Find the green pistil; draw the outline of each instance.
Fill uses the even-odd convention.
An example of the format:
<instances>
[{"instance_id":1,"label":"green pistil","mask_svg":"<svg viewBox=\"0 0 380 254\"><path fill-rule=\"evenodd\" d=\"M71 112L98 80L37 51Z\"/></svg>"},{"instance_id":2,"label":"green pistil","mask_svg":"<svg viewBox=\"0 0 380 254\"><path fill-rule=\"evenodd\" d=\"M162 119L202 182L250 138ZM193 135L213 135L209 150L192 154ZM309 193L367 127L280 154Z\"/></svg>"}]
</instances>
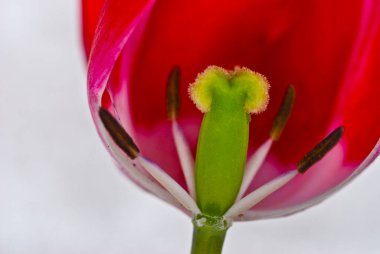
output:
<instances>
[{"instance_id":1,"label":"green pistil","mask_svg":"<svg viewBox=\"0 0 380 254\"><path fill-rule=\"evenodd\" d=\"M239 191L243 176L247 153L249 134L250 113L264 111L269 100L268 91L268 85L264 77L247 69L236 68L232 73L218 67L209 67L205 72L199 75L196 81L190 88L191 97L199 109L205 113L199 134L195 167L195 182L197 203L201 211L205 214L213 216L222 216L234 202Z\"/></svg>"}]
</instances>

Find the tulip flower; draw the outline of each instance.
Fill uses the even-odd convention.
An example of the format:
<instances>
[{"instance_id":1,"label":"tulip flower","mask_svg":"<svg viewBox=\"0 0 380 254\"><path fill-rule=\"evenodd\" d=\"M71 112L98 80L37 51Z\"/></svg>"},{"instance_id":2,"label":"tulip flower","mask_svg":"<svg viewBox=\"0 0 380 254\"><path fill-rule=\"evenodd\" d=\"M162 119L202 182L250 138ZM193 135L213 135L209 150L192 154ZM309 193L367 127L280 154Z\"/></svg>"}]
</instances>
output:
<instances>
[{"instance_id":1,"label":"tulip flower","mask_svg":"<svg viewBox=\"0 0 380 254\"><path fill-rule=\"evenodd\" d=\"M380 64L380 2L375 0L338 1L259 1L253 0L220 1L98 0L83 0L83 29L85 50L88 58L88 90L90 109L99 134L120 169L133 181L147 191L180 209L193 219L194 229L192 253L221 253L225 235L232 222L264 219L287 216L309 208L325 199L356 177L380 154L380 108L377 100L380 93L380 76L377 68Z\"/></svg>"}]
</instances>

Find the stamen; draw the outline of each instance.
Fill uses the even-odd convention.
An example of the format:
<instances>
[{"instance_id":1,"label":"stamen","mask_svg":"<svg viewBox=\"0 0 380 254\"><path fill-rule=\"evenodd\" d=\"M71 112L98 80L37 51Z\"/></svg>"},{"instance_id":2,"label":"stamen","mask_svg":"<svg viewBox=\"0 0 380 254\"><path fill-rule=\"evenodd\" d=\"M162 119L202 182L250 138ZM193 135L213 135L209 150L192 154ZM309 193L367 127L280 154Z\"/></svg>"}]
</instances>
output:
<instances>
[{"instance_id":1,"label":"stamen","mask_svg":"<svg viewBox=\"0 0 380 254\"><path fill-rule=\"evenodd\" d=\"M167 114L169 119L174 120L177 118L179 110L180 104L179 88L180 82L180 68L176 65L171 71L168 78L167 83L166 100L167 98L166 104L167 102Z\"/></svg>"},{"instance_id":2,"label":"stamen","mask_svg":"<svg viewBox=\"0 0 380 254\"><path fill-rule=\"evenodd\" d=\"M294 86L290 85L287 90L282 102L281 106L274 120L270 134L271 138L270 138L263 144L257 150L247 163L246 169L241 187L238 195L236 200L240 200L248 188L250 184L254 178L257 172L262 165L274 141L278 140L284 128L291 113L293 107L295 96L295 91Z\"/></svg>"},{"instance_id":3,"label":"stamen","mask_svg":"<svg viewBox=\"0 0 380 254\"><path fill-rule=\"evenodd\" d=\"M282 187L295 177L299 173L303 174L313 165L320 160L338 143L342 136L344 131L343 127L339 127L332 132L323 140L312 149L298 164L297 169L278 177L264 185L259 188L237 202L226 212L224 216L229 218L236 217L244 213L274 192Z\"/></svg>"},{"instance_id":4,"label":"stamen","mask_svg":"<svg viewBox=\"0 0 380 254\"><path fill-rule=\"evenodd\" d=\"M174 196L174 198L186 208L194 214L198 214L201 213L200 210L192 197L173 179L165 172L155 164L140 156L136 158L146 170L170 193Z\"/></svg>"},{"instance_id":5,"label":"stamen","mask_svg":"<svg viewBox=\"0 0 380 254\"><path fill-rule=\"evenodd\" d=\"M181 204L166 190L160 185L145 175L136 167L135 163L132 163L121 151L125 151L119 147L114 145L118 145L113 138L111 134L105 127L107 125L103 125L104 127L99 130L106 133L106 130L108 135L104 135L105 140L107 143L109 148L119 163L123 166L122 169L123 173L124 173L144 189L162 199L163 200L180 208Z\"/></svg>"},{"instance_id":6,"label":"stamen","mask_svg":"<svg viewBox=\"0 0 380 254\"><path fill-rule=\"evenodd\" d=\"M181 166L185 179L190 196L195 199L196 195L195 193L194 172L194 160L191 153L188 143L187 143L185 138L176 121L172 121L172 129L174 140L175 145Z\"/></svg>"},{"instance_id":7,"label":"stamen","mask_svg":"<svg viewBox=\"0 0 380 254\"><path fill-rule=\"evenodd\" d=\"M139 150L137 146L132 139L124 129L119 123L107 110L100 106L99 111L99 115L102 122L107 131L111 136L114 141L131 159L135 159L138 155L140 151Z\"/></svg>"},{"instance_id":8,"label":"stamen","mask_svg":"<svg viewBox=\"0 0 380 254\"><path fill-rule=\"evenodd\" d=\"M179 113L180 103L179 84L180 86L180 68L176 65L171 71L168 78L167 85L167 114L169 119L172 120L172 132L176 149L185 179L189 193L190 193L191 197L195 198L194 169L194 160L191 153L189 146L187 143L185 138L176 121Z\"/></svg>"},{"instance_id":9,"label":"stamen","mask_svg":"<svg viewBox=\"0 0 380 254\"><path fill-rule=\"evenodd\" d=\"M160 185L145 175L138 169L137 169L135 164L128 160L126 156L122 154L120 150L110 142L111 140L106 135L105 138L109 146L115 157L121 164L123 166L122 171L144 189L160 198L165 201L170 203L178 207L181 206L177 200L165 189Z\"/></svg>"},{"instance_id":10,"label":"stamen","mask_svg":"<svg viewBox=\"0 0 380 254\"><path fill-rule=\"evenodd\" d=\"M324 139L318 144L298 163L297 168L298 172L303 173L304 173L312 166L326 155L340 140L342 136L344 131L344 127L338 127L332 132Z\"/></svg>"},{"instance_id":11,"label":"stamen","mask_svg":"<svg viewBox=\"0 0 380 254\"><path fill-rule=\"evenodd\" d=\"M161 184L177 201L187 209L194 214L200 213L200 211L194 200L190 196L179 184L155 164L150 162L144 158L139 155L139 150L138 148L132 139L123 128L111 114L104 108L100 107L99 111L99 115L107 131L113 140L119 147L122 150L133 160L137 158L138 162L145 168L147 172ZM133 174L140 179L141 175ZM122 161L127 165L130 163L125 161ZM146 184L146 179L142 181Z\"/></svg>"},{"instance_id":12,"label":"stamen","mask_svg":"<svg viewBox=\"0 0 380 254\"><path fill-rule=\"evenodd\" d=\"M262 165L273 143L273 141L270 137L265 143L260 146L257 150L251 157L247 163L246 168L246 170L244 174L243 181L241 185L239 193L236 199L237 201L241 199L244 194L247 190L250 184L254 178L259 169Z\"/></svg>"},{"instance_id":13,"label":"stamen","mask_svg":"<svg viewBox=\"0 0 380 254\"><path fill-rule=\"evenodd\" d=\"M271 129L270 135L273 140L278 140L284 128L291 113L294 104L295 96L295 90L294 88L291 84L288 88L286 93L284 97L280 108L276 116Z\"/></svg>"},{"instance_id":14,"label":"stamen","mask_svg":"<svg viewBox=\"0 0 380 254\"><path fill-rule=\"evenodd\" d=\"M248 210L254 206L274 192L282 187L295 177L299 173L296 169L289 172L278 177L262 186L251 193L237 202L225 213L224 217L229 218L233 218L245 213Z\"/></svg>"}]
</instances>

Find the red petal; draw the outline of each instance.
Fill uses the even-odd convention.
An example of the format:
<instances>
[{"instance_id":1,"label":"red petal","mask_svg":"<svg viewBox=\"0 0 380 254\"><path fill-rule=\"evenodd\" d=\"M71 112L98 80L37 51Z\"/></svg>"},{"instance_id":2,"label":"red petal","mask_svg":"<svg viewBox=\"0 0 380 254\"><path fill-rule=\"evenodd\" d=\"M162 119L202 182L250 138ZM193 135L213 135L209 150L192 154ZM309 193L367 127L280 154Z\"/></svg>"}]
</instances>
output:
<instances>
[{"instance_id":1,"label":"red petal","mask_svg":"<svg viewBox=\"0 0 380 254\"><path fill-rule=\"evenodd\" d=\"M352 81L347 85L347 76L357 72L356 68L350 69L350 62L354 60L354 48L370 44L379 45L367 38L373 24L379 24L370 18L370 25L361 19L378 16L376 8L365 14L365 6L346 5L326 6L317 1L313 6L274 6L267 3L259 8L267 15L259 17L243 15L248 4L221 6L213 9L218 15L207 17L208 9L204 2L198 4L193 1L191 7L198 12L186 16L186 4L181 3L157 5L149 23L136 60L132 78L131 94L133 121L144 136L148 135L151 137L147 143L141 142L147 154L166 168L173 168L173 163L169 163L167 156L162 156L158 149L164 150L162 143L154 150L149 149L155 136L149 129L165 119L164 107L152 107L152 105L164 105L164 85L168 70L175 64L180 64L183 68L185 84L190 82L206 65L215 64L231 68L236 64L245 65L266 75L272 83L272 96L271 105L268 112L254 120L252 132L255 139L254 147L265 139L282 93L290 82L296 85L297 100L294 112L283 137L279 143L275 145L272 156L283 165L277 165L275 175L280 173L278 169L289 169L291 164L297 161L315 144L324 137L331 127L342 124L346 126L347 134L345 138L348 150L354 150L355 158L346 158L336 163L332 163L337 157L315 167L313 172L295 181L262 204L261 208L280 208L306 201L332 188L349 176L356 167L369 153L379 139L379 106L365 107L365 105L376 103L376 96L374 83L368 83L364 86ZM366 110L368 129L374 128L372 134L368 135L356 144L350 142L355 126L342 119L342 114L335 110L342 94L347 95L350 87L362 90L366 87L367 93L362 97L368 102L356 103L346 97L342 103L347 104L355 103L355 111ZM194 115L194 106L185 98L182 114L183 117ZM256 187L272 176L265 166L256 180ZM357 118L364 114L355 114L354 121L359 128L362 121ZM187 98L185 88L181 97ZM372 63L364 60L364 67ZM193 24L199 20L202 24ZM161 20L158 15L166 17ZM351 165L343 167L343 163ZM155 59L160 59L159 65ZM171 151L167 148L165 154Z\"/></svg>"},{"instance_id":2,"label":"red petal","mask_svg":"<svg viewBox=\"0 0 380 254\"><path fill-rule=\"evenodd\" d=\"M345 129L343 147L337 147L328 157L314 167L311 172L301 176L260 204L257 208L282 208L300 204L327 192L353 175L360 173L355 171L362 162L365 167L376 158L379 153L375 151L370 155L371 151L380 140L380 109L377 97L380 93L380 75L376 67L380 65L380 3L375 1L366 1L363 5L360 29L357 35L346 72L342 80L340 93L335 106L333 126L343 125ZM265 175L263 171L255 180L251 187L252 189L268 181L271 174L268 169ZM360 166L359 171L364 170ZM367 160L363 161L368 156Z\"/></svg>"},{"instance_id":3,"label":"red petal","mask_svg":"<svg viewBox=\"0 0 380 254\"><path fill-rule=\"evenodd\" d=\"M83 39L86 56L88 59L90 52L92 43L97 23L98 22L100 13L104 0L82 0L82 15Z\"/></svg>"},{"instance_id":4,"label":"red petal","mask_svg":"<svg viewBox=\"0 0 380 254\"><path fill-rule=\"evenodd\" d=\"M361 161L375 145L380 136L380 104L378 98L380 94L380 76L379 72L380 60L380 3L377 1L377 5L367 7L368 11L367 28L368 32L362 35L363 40L360 46L357 50L359 56L355 59L353 68L356 68L347 77L347 82L350 89L344 96L347 97L341 99L342 103L338 113L343 115L343 123L346 127L346 139L348 144L347 159L351 161Z\"/></svg>"},{"instance_id":5,"label":"red petal","mask_svg":"<svg viewBox=\"0 0 380 254\"><path fill-rule=\"evenodd\" d=\"M271 93L271 101L268 111L264 114L254 118L252 126L253 141L252 146L256 146L267 138L271 122L287 86L290 82L296 86L297 98L293 114L281 140L274 146L274 153L279 160L286 165L294 162L300 158L325 135L335 115L333 110L340 92L344 76L359 28L361 1L350 5L337 2L328 6L320 1L294 1L286 3L282 1L247 1L239 0L233 4L216 1L159 1L153 11L134 63L131 80L131 109L133 122L137 129L154 127L166 119L164 106L165 102L165 80L170 69L177 63L182 67L184 76L182 93L183 103L181 116L186 117L198 115L195 108L188 98L186 86L207 66L213 64L231 68L235 65L246 66L267 76L272 86Z\"/></svg>"},{"instance_id":6,"label":"red petal","mask_svg":"<svg viewBox=\"0 0 380 254\"><path fill-rule=\"evenodd\" d=\"M122 0L113 0L105 2L104 9L104 13L100 16L99 25L96 30L93 41L93 51L90 57L88 75L88 83L90 104L94 118L97 118L96 113L101 101L103 106L108 107L112 104L115 104L117 94L127 96L121 92L126 92L125 89L128 82L130 60L144 25L144 21L149 12L154 1L143 0L137 1L133 1L125 8L128 1ZM123 103L123 107L118 108L124 112L118 112L127 114L127 105ZM107 99L101 99L107 84L108 83L107 91L104 95ZM123 49L124 54L120 58L119 55Z\"/></svg>"},{"instance_id":7,"label":"red petal","mask_svg":"<svg viewBox=\"0 0 380 254\"><path fill-rule=\"evenodd\" d=\"M183 185L183 179L173 147L165 112L165 84L168 73L175 64L179 64L183 71L181 122L184 128L191 127L188 123L199 122L201 115L187 97L187 84L193 81L197 74L211 64L233 69L234 65L246 66L265 75L271 83L271 102L267 112L254 118L251 131L253 138L250 148L255 147L267 138L271 123L286 87L291 83L296 86L297 96L293 114L281 139L274 147L270 157L280 163L273 175L280 174L282 170L290 169L309 149L325 136L332 127L343 124L347 131L344 137L345 149L342 161L336 165L331 164L330 180L322 185L313 185L300 199L287 193L288 201L284 200L281 206L286 206L307 200L328 190L346 178L369 153L379 138L379 108L376 103L379 92L379 74L374 69L379 61L379 3L375 1L334 1L327 4L323 1L235 0L233 4L217 0L203 1L157 1L151 13L147 10L146 1L115 1L109 2L96 35L89 71L90 101L94 113L107 80L108 84L103 103L114 106L126 128L131 122L136 132L135 138L143 153L163 167ZM198 128L185 131L194 149ZM263 177L258 177L256 184L271 176L270 166L261 169ZM311 183L313 173L296 182L303 185ZM263 203L262 208L273 208L269 198L267 207ZM150 13L148 24L142 16ZM136 19L145 26L136 26ZM131 34L131 27L139 28ZM315 179L323 175L314 175ZM342 166L349 163L349 167Z\"/></svg>"}]
</instances>

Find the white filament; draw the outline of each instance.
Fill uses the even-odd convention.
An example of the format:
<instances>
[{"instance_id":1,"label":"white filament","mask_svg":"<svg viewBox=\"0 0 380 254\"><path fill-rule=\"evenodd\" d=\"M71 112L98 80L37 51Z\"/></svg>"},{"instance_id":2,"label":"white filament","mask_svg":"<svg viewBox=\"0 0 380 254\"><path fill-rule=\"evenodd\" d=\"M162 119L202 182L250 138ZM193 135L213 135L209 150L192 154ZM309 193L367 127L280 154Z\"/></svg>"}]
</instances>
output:
<instances>
[{"instance_id":1,"label":"white filament","mask_svg":"<svg viewBox=\"0 0 380 254\"><path fill-rule=\"evenodd\" d=\"M171 194L173 195L173 197L187 209L194 214L198 214L201 213L196 203L192 197L173 179L157 165L140 156L136 160L141 163L141 164L146 170L149 173Z\"/></svg>"},{"instance_id":2,"label":"white filament","mask_svg":"<svg viewBox=\"0 0 380 254\"><path fill-rule=\"evenodd\" d=\"M175 145L181 166L185 179L190 196L194 199L195 199L195 195L194 172L194 160L191 153L189 146L182 132L179 127L177 122L174 119L172 122L172 131Z\"/></svg>"},{"instance_id":3,"label":"white filament","mask_svg":"<svg viewBox=\"0 0 380 254\"><path fill-rule=\"evenodd\" d=\"M237 202L225 213L224 217L229 218L233 218L243 214L251 208L267 197L274 192L282 187L295 177L298 173L298 170L293 170L276 178L265 184Z\"/></svg>"},{"instance_id":4,"label":"white filament","mask_svg":"<svg viewBox=\"0 0 380 254\"><path fill-rule=\"evenodd\" d=\"M240 190L236 199L236 201L239 201L247 190L253 179L265 160L270 149L273 143L273 141L270 137L265 143L263 143L251 157L248 161L247 164Z\"/></svg>"},{"instance_id":5,"label":"white filament","mask_svg":"<svg viewBox=\"0 0 380 254\"><path fill-rule=\"evenodd\" d=\"M101 130L103 132L103 136L110 149L118 162L122 165L122 169L124 173L125 173L140 186L158 197L165 201L174 205L178 207L181 205L174 199L172 195L158 184L150 179L139 170L133 164L120 149L119 147L114 144L108 133L102 127Z\"/></svg>"}]
</instances>

